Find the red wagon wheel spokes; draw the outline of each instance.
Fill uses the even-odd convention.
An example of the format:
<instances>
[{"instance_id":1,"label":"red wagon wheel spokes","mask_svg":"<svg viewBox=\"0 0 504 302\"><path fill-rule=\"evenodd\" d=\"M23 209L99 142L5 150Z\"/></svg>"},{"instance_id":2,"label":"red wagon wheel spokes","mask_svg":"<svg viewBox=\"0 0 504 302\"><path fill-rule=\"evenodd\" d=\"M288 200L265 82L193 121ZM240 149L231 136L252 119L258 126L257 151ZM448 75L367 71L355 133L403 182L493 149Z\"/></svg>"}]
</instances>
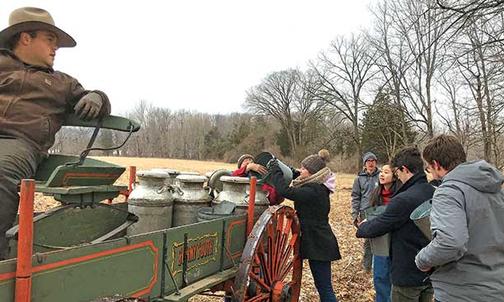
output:
<instances>
[{"instance_id":1,"label":"red wagon wheel spokes","mask_svg":"<svg viewBox=\"0 0 504 302\"><path fill-rule=\"evenodd\" d=\"M269 301L269 294L267 293L262 293L258 295L253 297L254 298L245 301L249 302Z\"/></svg>"},{"instance_id":2,"label":"red wagon wheel spokes","mask_svg":"<svg viewBox=\"0 0 504 302\"><path fill-rule=\"evenodd\" d=\"M300 228L298 219L293 209L286 206L273 206L263 213L250 234L241 258L240 266L234 284L234 301L254 302L258 301L291 302L298 301L300 292L301 276L301 259L299 251L300 241Z\"/></svg>"}]
</instances>

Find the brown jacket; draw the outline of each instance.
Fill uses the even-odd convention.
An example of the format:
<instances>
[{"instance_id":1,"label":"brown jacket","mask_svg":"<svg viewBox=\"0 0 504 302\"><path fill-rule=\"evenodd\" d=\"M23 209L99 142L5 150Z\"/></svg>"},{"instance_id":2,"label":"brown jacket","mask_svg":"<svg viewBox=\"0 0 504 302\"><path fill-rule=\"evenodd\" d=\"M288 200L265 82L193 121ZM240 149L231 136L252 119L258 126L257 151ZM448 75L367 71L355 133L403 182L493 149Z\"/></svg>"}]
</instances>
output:
<instances>
[{"instance_id":1,"label":"brown jacket","mask_svg":"<svg viewBox=\"0 0 504 302\"><path fill-rule=\"evenodd\" d=\"M0 49L0 136L10 136L25 140L42 152L46 152L53 145L56 133L61 127L66 115L72 113L74 105L85 95L91 91L85 90L77 80L66 74L52 69L29 65L22 62L10 51L6 49ZM110 104L106 95L100 91L93 91L100 94L105 102L100 115L110 115Z\"/></svg>"}]
</instances>

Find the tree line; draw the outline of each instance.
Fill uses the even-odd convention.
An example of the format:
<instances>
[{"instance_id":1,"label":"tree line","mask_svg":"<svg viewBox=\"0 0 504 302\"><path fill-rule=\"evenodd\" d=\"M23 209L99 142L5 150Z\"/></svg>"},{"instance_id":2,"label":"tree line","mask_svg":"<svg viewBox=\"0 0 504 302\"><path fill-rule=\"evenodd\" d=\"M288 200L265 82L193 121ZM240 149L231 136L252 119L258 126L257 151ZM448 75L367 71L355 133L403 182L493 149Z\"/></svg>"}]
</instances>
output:
<instances>
[{"instance_id":1,"label":"tree line","mask_svg":"<svg viewBox=\"0 0 504 302\"><path fill-rule=\"evenodd\" d=\"M374 2L371 8L373 19L371 28L346 36L338 36L315 58L309 61L305 69L294 68L271 72L261 81L247 90L244 105L246 112L223 115L157 108L142 100L125 115L141 123L142 129L117 155L235 161L240 154L268 150L294 162L325 147L347 163L346 170L356 170L360 165L360 155L366 151L375 151L381 161L387 161L401 147L412 144L422 145L427 139L439 133L450 133L458 137L471 157L482 158L500 167L504 166L503 114L504 102L502 92L504 81L502 64L504 33L503 1L474 0L458 1L428 0L384 0ZM80 137L90 130L64 129L58 136L54 151L74 153L76 147L85 144ZM125 135L103 131L98 140L105 146L117 144Z\"/></svg>"}]
</instances>

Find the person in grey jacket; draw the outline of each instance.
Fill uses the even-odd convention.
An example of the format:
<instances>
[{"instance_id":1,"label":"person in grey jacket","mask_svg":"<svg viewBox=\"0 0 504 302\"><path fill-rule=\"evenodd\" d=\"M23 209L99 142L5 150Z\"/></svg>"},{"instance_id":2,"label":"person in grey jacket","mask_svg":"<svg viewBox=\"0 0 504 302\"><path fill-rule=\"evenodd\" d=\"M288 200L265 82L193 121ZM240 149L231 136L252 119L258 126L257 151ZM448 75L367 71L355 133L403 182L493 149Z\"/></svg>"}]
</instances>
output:
<instances>
[{"instance_id":1,"label":"person in grey jacket","mask_svg":"<svg viewBox=\"0 0 504 302\"><path fill-rule=\"evenodd\" d=\"M432 241L417 254L415 261L418 268L423 271L432 271L431 279L436 301L442 302L461 301L504 301L504 192L502 188L504 178L501 172L484 160L466 162L466 155L462 146L454 136L441 135L430 140L423 152L423 157L427 164L427 169L435 179L442 179L442 183L436 190L432 199L431 220Z\"/></svg>"},{"instance_id":2,"label":"person in grey jacket","mask_svg":"<svg viewBox=\"0 0 504 302\"><path fill-rule=\"evenodd\" d=\"M352 217L353 223L356 227L365 218L363 215L365 210L370 207L370 197L372 193L379 184L379 175L380 171L377 167L377 158L375 154L371 152L368 152L363 155L363 164L364 168L358 174L353 184L352 192L351 196L352 200ZM366 271L371 271L372 263L372 254L369 239L365 239L363 248L364 250L364 254L362 263L363 267Z\"/></svg>"}]
</instances>

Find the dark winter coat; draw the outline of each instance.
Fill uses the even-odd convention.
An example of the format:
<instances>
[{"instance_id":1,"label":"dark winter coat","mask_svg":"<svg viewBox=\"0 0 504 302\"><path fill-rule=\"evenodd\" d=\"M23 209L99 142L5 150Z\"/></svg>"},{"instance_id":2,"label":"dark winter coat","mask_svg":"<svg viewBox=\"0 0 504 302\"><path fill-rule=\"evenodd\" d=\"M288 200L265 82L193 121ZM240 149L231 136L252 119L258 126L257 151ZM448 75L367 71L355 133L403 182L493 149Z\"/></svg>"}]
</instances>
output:
<instances>
[{"instance_id":1,"label":"dark winter coat","mask_svg":"<svg viewBox=\"0 0 504 302\"><path fill-rule=\"evenodd\" d=\"M391 263L391 272L392 284L404 287L410 287L427 285L430 281L424 281L428 275L416 268L415 257L418 252L430 242L428 240L410 218L412 211L425 201L431 198L434 192L434 187L428 183L425 174L422 172L416 174L405 183L401 187L392 198L384 213L372 220L365 222L359 226L357 233L357 237L366 238L374 238L389 233L391 234L391 247L390 251Z\"/></svg>"},{"instance_id":2,"label":"dark winter coat","mask_svg":"<svg viewBox=\"0 0 504 302\"><path fill-rule=\"evenodd\" d=\"M73 106L85 95L90 92L84 89L76 79L64 73L48 68L24 64L10 51L6 49L0 49L0 136L14 137L24 140L41 152L46 152L54 142L56 132L61 128L65 115L73 112ZM110 104L106 95L100 91L93 91L100 94L104 103L100 115L108 115L110 111Z\"/></svg>"},{"instance_id":3,"label":"dark winter coat","mask_svg":"<svg viewBox=\"0 0 504 302\"><path fill-rule=\"evenodd\" d=\"M277 167L273 167L270 181L275 187L279 195L284 197L293 201L301 226L301 254L303 259L323 261L331 261L341 259L337 240L329 224L328 217L330 209L330 201L329 197L330 191L324 184L314 183L308 183L298 187L289 187L284 181L282 171Z\"/></svg>"}]
</instances>

